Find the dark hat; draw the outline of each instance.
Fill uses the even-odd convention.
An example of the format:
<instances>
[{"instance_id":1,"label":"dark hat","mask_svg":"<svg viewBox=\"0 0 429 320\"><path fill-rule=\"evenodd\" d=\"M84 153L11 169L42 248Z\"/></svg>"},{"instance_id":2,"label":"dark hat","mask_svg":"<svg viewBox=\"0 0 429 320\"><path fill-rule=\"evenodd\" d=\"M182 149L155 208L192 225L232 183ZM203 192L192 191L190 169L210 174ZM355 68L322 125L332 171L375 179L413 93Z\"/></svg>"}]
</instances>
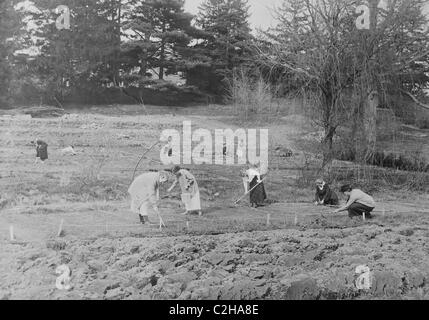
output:
<instances>
[{"instance_id":1,"label":"dark hat","mask_svg":"<svg viewBox=\"0 0 429 320\"><path fill-rule=\"evenodd\" d=\"M172 172L174 174L175 174L181 170L181 168L180 167L176 165L176 166L173 167Z\"/></svg>"},{"instance_id":2,"label":"dark hat","mask_svg":"<svg viewBox=\"0 0 429 320\"><path fill-rule=\"evenodd\" d=\"M352 186L349 184L344 184L346 185L342 185L340 188L340 192L342 193L346 192L350 192L352 190Z\"/></svg>"}]
</instances>

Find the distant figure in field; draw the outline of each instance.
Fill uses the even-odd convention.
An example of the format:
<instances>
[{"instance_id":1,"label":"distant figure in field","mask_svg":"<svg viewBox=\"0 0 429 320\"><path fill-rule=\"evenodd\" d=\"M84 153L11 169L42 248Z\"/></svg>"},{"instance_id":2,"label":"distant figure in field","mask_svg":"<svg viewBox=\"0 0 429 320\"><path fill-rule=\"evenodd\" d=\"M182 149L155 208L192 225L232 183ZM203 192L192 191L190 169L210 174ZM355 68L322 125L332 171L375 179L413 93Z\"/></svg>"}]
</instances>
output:
<instances>
[{"instance_id":1,"label":"distant figure in field","mask_svg":"<svg viewBox=\"0 0 429 320\"><path fill-rule=\"evenodd\" d=\"M315 200L315 204L318 205L338 205L339 203L338 197L336 194L323 179L317 179L315 183L316 185Z\"/></svg>"},{"instance_id":2,"label":"distant figure in field","mask_svg":"<svg viewBox=\"0 0 429 320\"><path fill-rule=\"evenodd\" d=\"M62 155L76 155L77 153L75 151L73 146L71 145L61 150Z\"/></svg>"},{"instance_id":3,"label":"distant figure in field","mask_svg":"<svg viewBox=\"0 0 429 320\"><path fill-rule=\"evenodd\" d=\"M258 168L257 166L248 164L248 169L243 172L243 182L245 190L245 193L248 193L250 189L250 202L251 206L256 208L263 205L267 198L263 181L264 176L263 171L262 173L263 168Z\"/></svg>"},{"instance_id":4,"label":"distant figure in field","mask_svg":"<svg viewBox=\"0 0 429 320\"><path fill-rule=\"evenodd\" d=\"M159 199L159 185L167 181L168 181L168 173L163 171L159 172L147 172L142 174L136 178L129 187L128 192L131 197L131 210L134 212L139 214L140 222L144 224L149 221L149 210L152 208L159 218L161 223L162 219L160 215L157 203Z\"/></svg>"},{"instance_id":5,"label":"distant figure in field","mask_svg":"<svg viewBox=\"0 0 429 320\"><path fill-rule=\"evenodd\" d=\"M374 210L375 206L375 202L372 197L361 190L356 188L352 188L349 184L344 185L340 188L340 192L348 196L347 203L342 207L334 211L334 213L342 212L347 210L350 217L359 216L365 213L365 217L372 218L370 213Z\"/></svg>"},{"instance_id":6,"label":"distant figure in field","mask_svg":"<svg viewBox=\"0 0 429 320\"><path fill-rule=\"evenodd\" d=\"M236 153L239 165L245 163L246 157L246 149L245 142L241 139L240 139L237 146Z\"/></svg>"},{"instance_id":7,"label":"distant figure in field","mask_svg":"<svg viewBox=\"0 0 429 320\"><path fill-rule=\"evenodd\" d=\"M168 155L168 157L171 157L173 152L172 139L171 135L168 139L167 143L163 148L163 153Z\"/></svg>"},{"instance_id":8,"label":"distant figure in field","mask_svg":"<svg viewBox=\"0 0 429 320\"><path fill-rule=\"evenodd\" d=\"M178 166L176 166L172 169L172 173L176 176L176 180L168 190L170 193L174 187L179 183L182 192L181 199L185 206L186 210L183 214L185 215L193 212L197 212L201 216L202 214L199 188L197 182L195 178L187 169L182 169Z\"/></svg>"},{"instance_id":9,"label":"distant figure in field","mask_svg":"<svg viewBox=\"0 0 429 320\"><path fill-rule=\"evenodd\" d=\"M48 159L48 152L47 147L48 149L48 144L42 140L38 139L36 139L36 142L32 141L33 145L34 143L36 147L36 159L35 163L37 163L39 159L43 162L44 161L47 159Z\"/></svg>"}]
</instances>

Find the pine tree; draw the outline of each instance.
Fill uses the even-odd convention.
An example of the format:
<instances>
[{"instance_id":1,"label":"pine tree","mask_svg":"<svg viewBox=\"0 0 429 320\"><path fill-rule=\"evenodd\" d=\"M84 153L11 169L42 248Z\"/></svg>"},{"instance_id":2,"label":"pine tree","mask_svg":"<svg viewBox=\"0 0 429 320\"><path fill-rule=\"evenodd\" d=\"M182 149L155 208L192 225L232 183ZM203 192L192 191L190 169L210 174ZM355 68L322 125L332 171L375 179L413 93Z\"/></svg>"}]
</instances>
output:
<instances>
[{"instance_id":1,"label":"pine tree","mask_svg":"<svg viewBox=\"0 0 429 320\"><path fill-rule=\"evenodd\" d=\"M165 74L176 74L184 62L181 53L188 45L192 39L188 34L192 29L191 25L192 15L184 11L184 0L148 0L144 1L134 0L130 5L134 8L128 17L128 21L125 28L131 41L124 44L124 53L129 69L135 67L139 67L141 76L145 75L148 69L159 70L158 75L159 79L164 79Z\"/></svg>"},{"instance_id":2,"label":"pine tree","mask_svg":"<svg viewBox=\"0 0 429 320\"><path fill-rule=\"evenodd\" d=\"M207 0L200 6L197 21L197 25L202 31L200 34L200 39L194 47L196 53L200 60L194 59L195 63L189 66L187 73L188 83L200 85L205 84L205 89L213 91L216 93L223 93L224 91L221 81L231 76L233 70L247 62L251 56L250 46L252 39L250 26L248 21L249 17L249 7L246 0ZM200 79L204 73L206 79Z\"/></svg>"},{"instance_id":3,"label":"pine tree","mask_svg":"<svg viewBox=\"0 0 429 320\"><path fill-rule=\"evenodd\" d=\"M17 39L20 33L20 18L18 14L13 8L17 1L11 0L0 1L0 108L4 106L8 105L10 97L10 86L13 78L15 57L14 56L14 52L17 48Z\"/></svg>"},{"instance_id":4,"label":"pine tree","mask_svg":"<svg viewBox=\"0 0 429 320\"><path fill-rule=\"evenodd\" d=\"M102 80L114 81L118 77L120 65L119 61L120 43L120 18L121 0L100 1L84 0L72 0L67 3L71 13L71 24L70 29L57 29L55 22L59 14L54 11L56 7L64 3L59 0L38 0L34 2L40 13L31 13L32 21L40 26L34 33L39 38L38 45L41 53L30 63L33 71L43 83L45 91L59 100L73 87L87 88L89 83L99 85Z\"/></svg>"}]
</instances>

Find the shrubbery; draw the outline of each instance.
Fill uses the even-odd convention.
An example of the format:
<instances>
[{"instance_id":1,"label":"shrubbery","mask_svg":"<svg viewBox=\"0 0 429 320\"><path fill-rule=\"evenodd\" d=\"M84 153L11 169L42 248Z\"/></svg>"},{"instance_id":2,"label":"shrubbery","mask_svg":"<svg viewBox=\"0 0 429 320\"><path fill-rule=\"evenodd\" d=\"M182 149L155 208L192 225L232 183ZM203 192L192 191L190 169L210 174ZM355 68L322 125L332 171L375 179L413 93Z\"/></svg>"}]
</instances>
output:
<instances>
[{"instance_id":1,"label":"shrubbery","mask_svg":"<svg viewBox=\"0 0 429 320\"><path fill-rule=\"evenodd\" d=\"M398 170L408 171L423 172L429 172L429 165L423 156L419 154L409 155L404 155L392 153L388 153L381 151L377 151L371 158L366 161L366 164L371 165L387 168L392 168ZM354 152L345 150L340 153L337 153L338 160L349 161L356 161Z\"/></svg>"},{"instance_id":2,"label":"shrubbery","mask_svg":"<svg viewBox=\"0 0 429 320\"><path fill-rule=\"evenodd\" d=\"M134 104L139 103L155 105L180 106L196 103L205 103L208 99L206 95L199 90L195 86L179 85L171 82L160 80L149 80L143 81L137 78L135 79L126 79L124 87L114 86L110 87L104 86L99 83L94 81L84 82L78 82L61 90L58 88L54 91L50 86L42 87L39 83L31 81L33 79L26 79L20 82L15 88L17 93L13 102L16 105L46 104L57 105L78 104Z\"/></svg>"}]
</instances>

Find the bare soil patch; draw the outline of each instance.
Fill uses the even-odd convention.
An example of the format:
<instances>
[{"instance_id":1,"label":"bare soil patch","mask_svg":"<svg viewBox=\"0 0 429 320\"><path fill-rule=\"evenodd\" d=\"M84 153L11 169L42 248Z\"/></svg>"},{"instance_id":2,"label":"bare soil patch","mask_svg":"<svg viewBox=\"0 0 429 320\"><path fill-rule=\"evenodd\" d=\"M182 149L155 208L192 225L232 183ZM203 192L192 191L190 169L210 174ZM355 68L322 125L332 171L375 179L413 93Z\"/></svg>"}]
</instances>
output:
<instances>
[{"instance_id":1,"label":"bare soil patch","mask_svg":"<svg viewBox=\"0 0 429 320\"><path fill-rule=\"evenodd\" d=\"M142 153L158 139L161 131L166 128L181 129L182 121L191 120L195 126L211 129L228 127L235 120L226 114L221 117L184 109L151 109L148 116L135 106L110 108L110 112L99 110L73 111L59 118L33 118L1 115L0 120L0 186L1 190L0 233L0 299L299 299L386 298L427 299L429 294L428 195L403 192L381 192L373 194L379 204L372 220L350 219L345 214L331 215L331 209L312 205L313 189L295 187L303 172L294 169L302 160L299 145L294 145L293 137L302 125L287 118L284 124L262 125L270 128L271 142L298 151L296 155L273 165L266 187L271 203L257 210L250 209L246 200L234 207L233 203L243 192L237 166L188 166L196 175L201 189L204 217L182 216L178 192L167 198L164 188L161 193L163 200L160 206L167 228L160 231L155 227L139 225L137 216L129 211L129 203L126 192L136 164ZM365 293L356 289L354 268L362 264L368 265L375 274L374 288ZM55 268L60 264L67 264L72 271L72 291L60 291L55 288ZM49 160L43 164L34 164L35 151L29 142L38 136L49 144ZM162 167L159 163L159 149L153 149L142 162L138 172ZM63 156L61 149L72 144L78 155ZM56 237L61 220L64 220L64 237ZM9 241L9 226L14 228L16 242Z\"/></svg>"}]
</instances>

